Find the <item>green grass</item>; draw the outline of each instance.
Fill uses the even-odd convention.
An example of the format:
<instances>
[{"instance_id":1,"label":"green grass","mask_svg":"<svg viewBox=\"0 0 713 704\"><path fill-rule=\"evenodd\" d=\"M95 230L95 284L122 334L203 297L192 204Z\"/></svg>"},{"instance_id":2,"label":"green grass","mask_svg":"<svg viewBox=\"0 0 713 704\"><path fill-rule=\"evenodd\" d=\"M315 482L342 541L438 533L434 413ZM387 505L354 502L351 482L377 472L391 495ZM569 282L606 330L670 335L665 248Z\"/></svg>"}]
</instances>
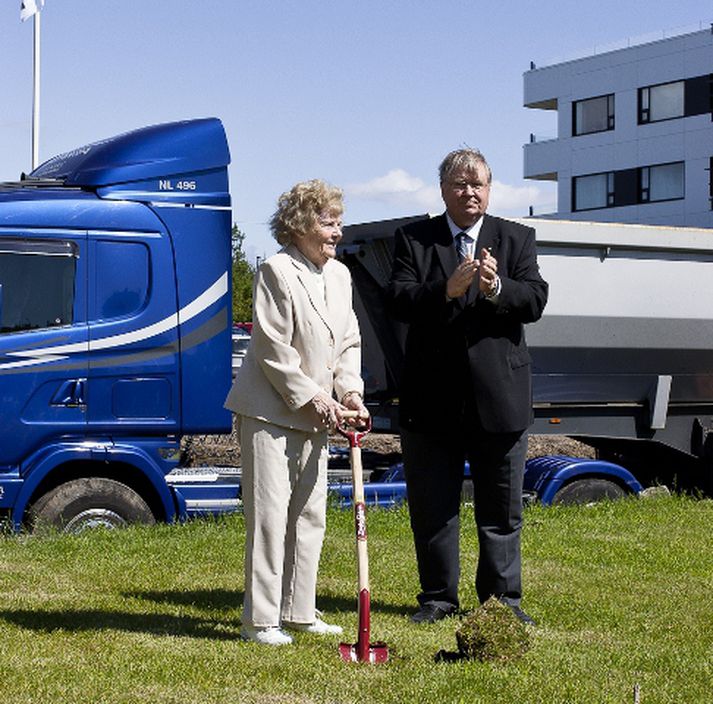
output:
<instances>
[{"instance_id":1,"label":"green grass","mask_svg":"<svg viewBox=\"0 0 713 704\"><path fill-rule=\"evenodd\" d=\"M527 508L524 536L525 608L539 623L526 656L505 665L479 662L433 663L438 649L456 650L454 619L416 628L408 620L418 588L407 511L370 511L368 518L372 592L372 639L387 641L391 662L375 666L342 663L337 652L337 639L298 634L294 647L266 648L238 640L242 595L243 521L239 515L215 521L69 536L0 538L0 659L0 692L11 704L54 702L88 703L245 702L265 703L419 702L568 703L633 702L633 686L639 684L642 704L713 702L713 552L711 548L713 502L667 497L570 508ZM349 511L330 510L317 600L329 619L344 626L347 641L356 640L355 590L356 582L352 517ZM472 581L476 557L471 514L464 511L462 606L477 606Z\"/></svg>"}]
</instances>

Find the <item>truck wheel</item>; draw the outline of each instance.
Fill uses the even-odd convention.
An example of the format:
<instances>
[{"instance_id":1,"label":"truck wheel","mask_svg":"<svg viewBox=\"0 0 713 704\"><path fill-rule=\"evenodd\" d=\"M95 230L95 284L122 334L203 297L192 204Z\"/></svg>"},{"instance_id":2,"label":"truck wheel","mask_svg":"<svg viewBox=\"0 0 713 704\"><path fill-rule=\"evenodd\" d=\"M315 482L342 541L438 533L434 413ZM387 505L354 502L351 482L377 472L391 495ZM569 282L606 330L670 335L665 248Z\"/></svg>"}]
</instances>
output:
<instances>
[{"instance_id":1,"label":"truck wheel","mask_svg":"<svg viewBox=\"0 0 713 704\"><path fill-rule=\"evenodd\" d=\"M588 504L607 499L612 500L624 497L627 492L618 484L609 480L598 478L584 478L570 482L557 491L551 503L559 505L575 505Z\"/></svg>"},{"instance_id":2,"label":"truck wheel","mask_svg":"<svg viewBox=\"0 0 713 704\"><path fill-rule=\"evenodd\" d=\"M134 490L119 482L104 478L83 478L70 481L57 487L40 498L32 507L30 511L31 526L34 532L53 528L66 533L79 534L86 530L100 527L110 529L121 528L131 523L154 524L155 519L147 504Z\"/></svg>"}]
</instances>

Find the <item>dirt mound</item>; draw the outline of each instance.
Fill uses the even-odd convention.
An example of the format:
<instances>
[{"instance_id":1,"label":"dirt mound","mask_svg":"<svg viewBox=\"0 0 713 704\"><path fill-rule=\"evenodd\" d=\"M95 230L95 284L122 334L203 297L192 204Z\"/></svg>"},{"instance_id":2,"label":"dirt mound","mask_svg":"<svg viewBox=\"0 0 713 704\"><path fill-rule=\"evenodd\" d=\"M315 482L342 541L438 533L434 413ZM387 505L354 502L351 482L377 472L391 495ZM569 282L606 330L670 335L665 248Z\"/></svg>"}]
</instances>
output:
<instances>
[{"instance_id":1,"label":"dirt mound","mask_svg":"<svg viewBox=\"0 0 713 704\"><path fill-rule=\"evenodd\" d=\"M185 437L182 442L182 466L240 466L240 445L235 428L230 435L197 435ZM529 437L528 458L546 455L563 455L586 458L595 458L595 451L591 447L566 436L532 435ZM365 437L362 443L363 448L387 455L401 453L400 436L392 434L372 433ZM346 446L347 442L341 435L334 435L329 442L335 446Z\"/></svg>"}]
</instances>

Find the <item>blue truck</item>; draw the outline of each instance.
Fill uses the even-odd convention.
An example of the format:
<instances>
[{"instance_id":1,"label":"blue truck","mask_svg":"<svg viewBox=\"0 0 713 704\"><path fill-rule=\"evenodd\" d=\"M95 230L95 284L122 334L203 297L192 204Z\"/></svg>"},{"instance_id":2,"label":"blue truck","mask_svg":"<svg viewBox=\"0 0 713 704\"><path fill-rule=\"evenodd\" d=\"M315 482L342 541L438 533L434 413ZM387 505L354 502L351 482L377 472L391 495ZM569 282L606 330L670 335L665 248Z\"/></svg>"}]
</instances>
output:
<instances>
[{"instance_id":1,"label":"blue truck","mask_svg":"<svg viewBox=\"0 0 713 704\"><path fill-rule=\"evenodd\" d=\"M196 512L237 506L238 483L220 476L172 477L179 463L181 435L231 432L231 415L222 406L231 381L231 205L228 184L229 149L221 121L213 118L151 126L75 149L50 159L19 181L0 185L0 512L14 529L43 525L78 532L90 526L180 520Z\"/></svg>"},{"instance_id":2,"label":"blue truck","mask_svg":"<svg viewBox=\"0 0 713 704\"><path fill-rule=\"evenodd\" d=\"M193 515L231 511L239 507L239 473L224 470L182 471L180 437L231 432L231 415L222 406L231 381L231 210L227 169L231 156L221 122L212 118L147 127L55 156L17 182L0 184L0 516L16 530L45 526L76 532L92 527L182 520ZM713 495L713 322L709 308L713 278L713 246L706 231L605 224L540 221L537 225L541 261L553 292L544 319L528 332L534 367L535 433L571 435L592 445L600 456L594 460L554 457L529 460L525 477L526 494L545 503L585 502L632 493L661 481ZM404 331L383 317L383 289L390 267L392 233L406 219L346 227L339 255L352 271L364 344L364 376L376 431L396 432L397 386ZM405 487L399 466L376 472L365 488L369 503L388 506L405 500ZM664 289L670 267L678 268L678 294L672 298ZM351 487L331 483L341 504L351 502Z\"/></svg>"}]
</instances>

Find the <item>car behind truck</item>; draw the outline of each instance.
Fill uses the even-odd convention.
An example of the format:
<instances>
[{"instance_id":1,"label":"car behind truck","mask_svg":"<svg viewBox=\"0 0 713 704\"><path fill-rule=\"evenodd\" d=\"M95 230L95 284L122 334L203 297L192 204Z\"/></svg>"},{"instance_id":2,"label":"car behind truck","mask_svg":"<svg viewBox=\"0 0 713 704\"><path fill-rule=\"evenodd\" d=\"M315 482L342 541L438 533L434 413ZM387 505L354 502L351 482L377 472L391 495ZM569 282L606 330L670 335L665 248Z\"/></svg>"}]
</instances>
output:
<instances>
[{"instance_id":1,"label":"car behind truck","mask_svg":"<svg viewBox=\"0 0 713 704\"><path fill-rule=\"evenodd\" d=\"M211 474L197 480L167 477L179 464L181 434L230 433L232 416L222 406L231 381L231 215L227 168L231 158L222 124L216 119L202 119L148 127L73 150L49 160L18 182L0 185L0 509L15 528L39 524L80 531L89 526L182 519L194 512L237 505L237 484Z\"/></svg>"}]
</instances>

